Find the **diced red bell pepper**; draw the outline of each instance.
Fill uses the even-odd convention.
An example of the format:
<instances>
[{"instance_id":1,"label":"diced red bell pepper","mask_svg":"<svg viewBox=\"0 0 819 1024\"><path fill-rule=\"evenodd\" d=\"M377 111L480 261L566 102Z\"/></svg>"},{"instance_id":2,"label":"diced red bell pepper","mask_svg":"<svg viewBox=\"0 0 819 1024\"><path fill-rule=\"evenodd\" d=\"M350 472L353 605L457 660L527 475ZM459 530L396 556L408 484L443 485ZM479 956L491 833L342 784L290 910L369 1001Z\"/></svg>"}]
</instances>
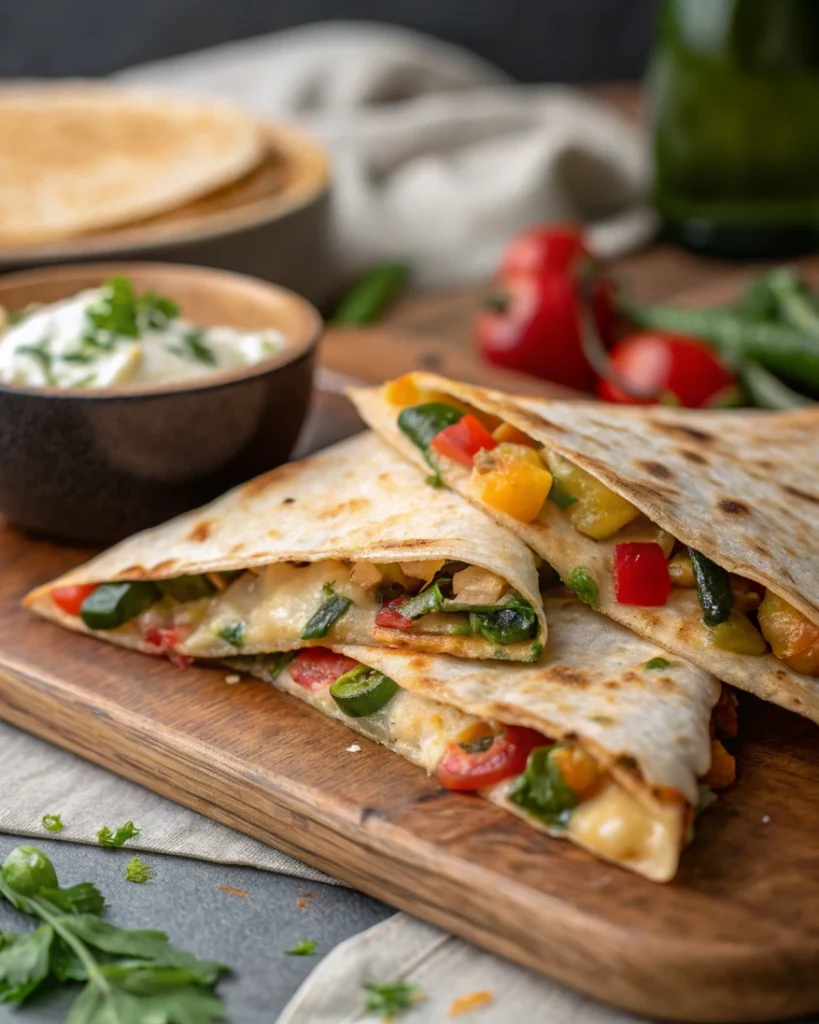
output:
<instances>
[{"instance_id":1,"label":"diced red bell pepper","mask_svg":"<svg viewBox=\"0 0 819 1024\"><path fill-rule=\"evenodd\" d=\"M184 637L180 629L173 627L149 626L143 632L143 639L149 646L154 647L161 653L165 653L173 664L178 668L184 669L193 664L193 658L176 652L175 647ZM186 629L183 633L187 634L190 630Z\"/></svg>"},{"instance_id":2,"label":"diced red bell pepper","mask_svg":"<svg viewBox=\"0 0 819 1024\"><path fill-rule=\"evenodd\" d=\"M671 589L671 583L666 556L661 546L653 542L630 542L616 545L614 551L614 578L616 599L619 604L643 606L664 606L667 602Z\"/></svg>"},{"instance_id":3,"label":"diced red bell pepper","mask_svg":"<svg viewBox=\"0 0 819 1024\"><path fill-rule=\"evenodd\" d=\"M96 590L98 584L90 584L86 585L73 585L55 588L50 595L53 602L69 615L79 615L83 603L88 596Z\"/></svg>"},{"instance_id":4,"label":"diced red bell pepper","mask_svg":"<svg viewBox=\"0 0 819 1024\"><path fill-rule=\"evenodd\" d=\"M539 732L525 727L508 726L504 731L493 736L489 733L473 737L466 735L458 742L451 743L438 767L437 778L440 785L446 789L462 791L481 789L520 774L524 771L530 752L537 747L549 745L550 741Z\"/></svg>"},{"instance_id":5,"label":"diced red bell pepper","mask_svg":"<svg viewBox=\"0 0 819 1024\"><path fill-rule=\"evenodd\" d=\"M375 624L383 628L394 629L406 631L412 628L413 620L403 616L400 612L400 608L405 604L408 599L405 595L387 601L377 615L375 620Z\"/></svg>"},{"instance_id":6,"label":"diced red bell pepper","mask_svg":"<svg viewBox=\"0 0 819 1024\"><path fill-rule=\"evenodd\" d=\"M489 431L472 415L466 414L459 421L443 430L433 438L429 447L438 454L443 455L471 469L474 455L482 449L490 451L496 447L498 443Z\"/></svg>"},{"instance_id":7,"label":"diced red bell pepper","mask_svg":"<svg viewBox=\"0 0 819 1024\"><path fill-rule=\"evenodd\" d=\"M358 663L353 659L337 653L327 648L315 647L301 650L291 663L289 669L291 677L295 682L309 690L314 691L330 685L347 672L355 668Z\"/></svg>"}]
</instances>

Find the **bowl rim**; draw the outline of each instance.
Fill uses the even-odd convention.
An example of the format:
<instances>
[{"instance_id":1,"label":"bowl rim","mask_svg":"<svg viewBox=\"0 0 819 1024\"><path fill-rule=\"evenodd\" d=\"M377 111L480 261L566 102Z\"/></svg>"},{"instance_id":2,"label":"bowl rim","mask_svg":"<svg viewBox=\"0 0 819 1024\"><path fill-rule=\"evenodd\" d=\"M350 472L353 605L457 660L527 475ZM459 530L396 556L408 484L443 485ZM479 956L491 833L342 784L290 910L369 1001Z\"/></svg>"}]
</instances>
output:
<instances>
[{"instance_id":1,"label":"bowl rim","mask_svg":"<svg viewBox=\"0 0 819 1024\"><path fill-rule=\"evenodd\" d=\"M328 152L315 137L291 121L256 119L265 140L280 145L290 160L308 160L313 171L305 180L299 180L283 192L251 200L236 207L211 213L189 221L184 228L174 222L160 220L131 226L111 227L98 231L28 245L0 246L0 268L25 265L35 270L37 264L68 260L83 260L85 256L117 259L146 250L157 250L215 240L280 221L314 204L330 193L333 177L332 164Z\"/></svg>"},{"instance_id":2,"label":"bowl rim","mask_svg":"<svg viewBox=\"0 0 819 1024\"><path fill-rule=\"evenodd\" d=\"M91 389L46 387L28 387L0 382L0 394L80 402L130 401L214 390L247 380L251 380L296 363L315 350L323 334L324 320L314 305L301 295L285 287L248 274L195 264L145 261L107 261L96 263L70 263L0 274L0 292L5 284L30 283L34 285L43 280L70 276L75 273L99 274L103 280L118 274L127 276L135 270L162 273L193 272L196 276L218 277L237 284L250 284L278 294L282 298L300 307L307 316L309 326L303 337L288 344L284 349L261 362L236 370L225 371L192 381L146 387Z\"/></svg>"}]
</instances>

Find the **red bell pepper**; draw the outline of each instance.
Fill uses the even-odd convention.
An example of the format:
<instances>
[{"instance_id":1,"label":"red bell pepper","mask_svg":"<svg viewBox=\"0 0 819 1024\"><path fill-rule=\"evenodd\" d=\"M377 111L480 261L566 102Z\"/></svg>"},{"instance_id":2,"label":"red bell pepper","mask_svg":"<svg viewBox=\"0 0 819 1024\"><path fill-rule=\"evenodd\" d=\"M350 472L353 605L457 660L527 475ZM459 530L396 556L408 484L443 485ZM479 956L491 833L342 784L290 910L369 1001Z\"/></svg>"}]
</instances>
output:
<instances>
[{"instance_id":1,"label":"red bell pepper","mask_svg":"<svg viewBox=\"0 0 819 1024\"><path fill-rule=\"evenodd\" d=\"M471 414L466 414L459 421L444 429L434 437L429 447L438 454L446 456L468 468L472 467L474 455L482 449L489 451L496 447L498 443L489 431Z\"/></svg>"},{"instance_id":2,"label":"red bell pepper","mask_svg":"<svg viewBox=\"0 0 819 1024\"><path fill-rule=\"evenodd\" d=\"M653 542L630 542L616 545L614 551L614 578L616 599L619 604L643 606L664 606L667 602L671 588L671 583L666 556L660 545Z\"/></svg>"},{"instance_id":3,"label":"red bell pepper","mask_svg":"<svg viewBox=\"0 0 819 1024\"><path fill-rule=\"evenodd\" d=\"M375 624L383 628L394 629L406 631L412 628L413 621L400 613L400 608L409 598L405 596L401 596L387 601L378 613L375 620Z\"/></svg>"},{"instance_id":4,"label":"red bell pepper","mask_svg":"<svg viewBox=\"0 0 819 1024\"><path fill-rule=\"evenodd\" d=\"M537 731L524 727L508 726L504 731L495 735L488 733L471 737L471 730L457 742L450 743L437 770L437 778L440 785L447 789L463 791L483 788L524 772L529 754L537 747L549 745L551 741ZM480 726L472 728L480 732Z\"/></svg>"},{"instance_id":5,"label":"red bell pepper","mask_svg":"<svg viewBox=\"0 0 819 1024\"><path fill-rule=\"evenodd\" d=\"M82 605L87 597L96 590L98 584L90 584L86 585L73 585L55 588L50 594L51 600L66 613L72 615L79 615Z\"/></svg>"}]
</instances>

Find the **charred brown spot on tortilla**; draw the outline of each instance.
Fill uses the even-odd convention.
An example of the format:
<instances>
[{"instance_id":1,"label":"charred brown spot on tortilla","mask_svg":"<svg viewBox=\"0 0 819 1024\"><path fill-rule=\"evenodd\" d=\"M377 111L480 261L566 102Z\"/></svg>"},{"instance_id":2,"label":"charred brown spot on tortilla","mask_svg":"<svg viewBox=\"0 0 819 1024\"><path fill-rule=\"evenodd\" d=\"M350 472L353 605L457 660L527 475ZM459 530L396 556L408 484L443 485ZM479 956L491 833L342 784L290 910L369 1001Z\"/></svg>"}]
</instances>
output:
<instances>
[{"instance_id":1,"label":"charred brown spot on tortilla","mask_svg":"<svg viewBox=\"0 0 819 1024\"><path fill-rule=\"evenodd\" d=\"M316 513L316 517L323 520L336 518L347 515L354 515L366 509L369 505L369 499L359 497L350 499L337 505L335 505Z\"/></svg>"},{"instance_id":2,"label":"charred brown spot on tortilla","mask_svg":"<svg viewBox=\"0 0 819 1024\"><path fill-rule=\"evenodd\" d=\"M787 493L792 496L812 503L819 504L819 496L814 495L790 485L783 485L783 490Z\"/></svg>"},{"instance_id":3,"label":"charred brown spot on tortilla","mask_svg":"<svg viewBox=\"0 0 819 1024\"><path fill-rule=\"evenodd\" d=\"M703 444L708 444L714 440L713 435L706 432L683 424L673 423L656 423L656 429L678 434Z\"/></svg>"},{"instance_id":4,"label":"charred brown spot on tortilla","mask_svg":"<svg viewBox=\"0 0 819 1024\"><path fill-rule=\"evenodd\" d=\"M653 461L641 461L636 464L642 467L647 472L658 479L669 480L673 478L673 474L671 470L661 463Z\"/></svg>"},{"instance_id":5,"label":"charred brown spot on tortilla","mask_svg":"<svg viewBox=\"0 0 819 1024\"><path fill-rule=\"evenodd\" d=\"M723 512L729 515L736 515L743 516L750 515L751 509L742 502L735 499L721 499L718 503L718 508Z\"/></svg>"},{"instance_id":6,"label":"charred brown spot on tortilla","mask_svg":"<svg viewBox=\"0 0 819 1024\"><path fill-rule=\"evenodd\" d=\"M304 461L287 463L256 478L244 485L241 492L244 497L254 497L266 491L269 486L282 480L298 475L303 470Z\"/></svg>"},{"instance_id":7,"label":"charred brown spot on tortilla","mask_svg":"<svg viewBox=\"0 0 819 1024\"><path fill-rule=\"evenodd\" d=\"M296 499L292 497L286 497L282 500L282 504L291 504L295 503Z\"/></svg>"},{"instance_id":8,"label":"charred brown spot on tortilla","mask_svg":"<svg viewBox=\"0 0 819 1024\"><path fill-rule=\"evenodd\" d=\"M604 682L603 687L606 689L612 690L616 690L620 688L620 683L614 680Z\"/></svg>"},{"instance_id":9,"label":"charred brown spot on tortilla","mask_svg":"<svg viewBox=\"0 0 819 1024\"><path fill-rule=\"evenodd\" d=\"M203 543L208 539L211 534L213 526L212 522L208 520L202 520L193 527L188 535L187 539L193 542Z\"/></svg>"},{"instance_id":10,"label":"charred brown spot on tortilla","mask_svg":"<svg viewBox=\"0 0 819 1024\"><path fill-rule=\"evenodd\" d=\"M578 687L584 687L589 685L590 681L588 674L582 671L566 666L555 666L550 673L551 678L561 683Z\"/></svg>"},{"instance_id":11,"label":"charred brown spot on tortilla","mask_svg":"<svg viewBox=\"0 0 819 1024\"><path fill-rule=\"evenodd\" d=\"M237 554L243 550L243 545L240 541L230 547L227 553L229 556Z\"/></svg>"},{"instance_id":12,"label":"charred brown spot on tortilla","mask_svg":"<svg viewBox=\"0 0 819 1024\"><path fill-rule=\"evenodd\" d=\"M638 675L634 671L629 670L623 674L622 678L624 682L634 682L639 679Z\"/></svg>"},{"instance_id":13,"label":"charred brown spot on tortilla","mask_svg":"<svg viewBox=\"0 0 819 1024\"><path fill-rule=\"evenodd\" d=\"M707 460L697 452L682 447L679 451L683 458L692 463L698 465L707 465Z\"/></svg>"}]
</instances>

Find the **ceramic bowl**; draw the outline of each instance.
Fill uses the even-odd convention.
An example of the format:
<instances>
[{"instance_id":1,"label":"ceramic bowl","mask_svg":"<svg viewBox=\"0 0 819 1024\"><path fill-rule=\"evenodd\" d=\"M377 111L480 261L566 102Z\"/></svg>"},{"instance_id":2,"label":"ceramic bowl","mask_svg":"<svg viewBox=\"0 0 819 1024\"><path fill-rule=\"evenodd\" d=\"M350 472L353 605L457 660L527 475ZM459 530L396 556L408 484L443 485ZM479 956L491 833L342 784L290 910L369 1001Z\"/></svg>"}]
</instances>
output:
<instances>
[{"instance_id":1,"label":"ceramic bowl","mask_svg":"<svg viewBox=\"0 0 819 1024\"><path fill-rule=\"evenodd\" d=\"M41 269L0 276L0 305L13 312L33 302L51 303L123 273L132 279L137 290L155 289L176 301L187 320L207 326L226 325L247 329L279 328L290 340L285 350L264 363L193 382L140 389L115 388L97 392L0 385L0 512L11 522L31 531L71 542L106 544L204 503L237 484L288 459L308 411L316 349L323 321L309 302L289 290L242 275L200 267L165 264L115 263Z\"/></svg>"}]
</instances>

